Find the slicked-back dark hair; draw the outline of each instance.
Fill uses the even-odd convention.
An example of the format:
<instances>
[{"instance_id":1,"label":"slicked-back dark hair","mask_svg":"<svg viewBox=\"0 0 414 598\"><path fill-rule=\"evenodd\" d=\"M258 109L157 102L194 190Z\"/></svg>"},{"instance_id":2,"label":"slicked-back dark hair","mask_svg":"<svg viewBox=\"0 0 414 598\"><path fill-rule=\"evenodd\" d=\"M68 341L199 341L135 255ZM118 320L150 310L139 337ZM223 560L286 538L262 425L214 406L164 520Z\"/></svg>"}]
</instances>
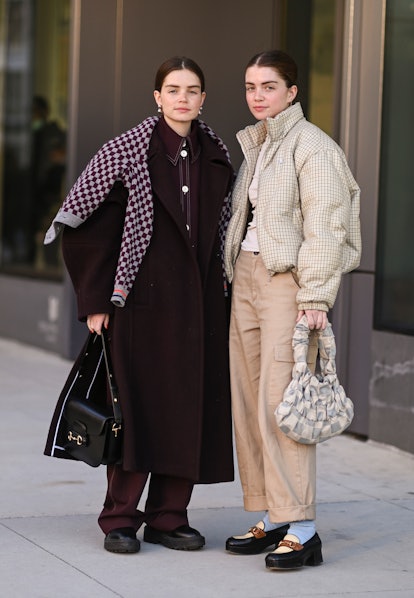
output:
<instances>
[{"instance_id":1,"label":"slicked-back dark hair","mask_svg":"<svg viewBox=\"0 0 414 598\"><path fill-rule=\"evenodd\" d=\"M269 67L277 71L279 75L286 83L289 89L292 85L297 85L298 69L296 63L290 55L280 50L269 50L257 54L251 58L246 67L246 69L252 66Z\"/></svg>"},{"instance_id":2,"label":"slicked-back dark hair","mask_svg":"<svg viewBox=\"0 0 414 598\"><path fill-rule=\"evenodd\" d=\"M160 92L165 79L171 72L179 70L188 70L194 73L199 78L201 87L201 92L205 92L205 78L202 70L196 62L189 58L182 56L176 56L167 60L159 67L155 77L155 90Z\"/></svg>"}]
</instances>

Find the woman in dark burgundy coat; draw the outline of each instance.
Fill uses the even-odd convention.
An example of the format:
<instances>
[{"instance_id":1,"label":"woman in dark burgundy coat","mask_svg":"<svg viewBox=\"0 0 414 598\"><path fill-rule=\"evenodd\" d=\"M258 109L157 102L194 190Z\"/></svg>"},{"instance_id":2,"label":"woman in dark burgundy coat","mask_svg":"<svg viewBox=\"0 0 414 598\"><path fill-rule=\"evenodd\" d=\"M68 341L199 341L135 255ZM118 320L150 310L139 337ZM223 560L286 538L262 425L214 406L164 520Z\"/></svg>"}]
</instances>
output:
<instances>
[{"instance_id":1,"label":"woman in dark burgundy coat","mask_svg":"<svg viewBox=\"0 0 414 598\"><path fill-rule=\"evenodd\" d=\"M108 466L108 491L99 523L105 535L105 549L115 552L137 552L141 546L135 532L145 523L144 540L180 550L198 549L206 543L202 535L188 524L187 509L194 483L213 483L233 480L233 461L228 371L227 293L222 262L223 240L229 217L229 194L234 175L224 145L206 125L197 119L205 98L203 74L197 64L187 58L173 58L163 64L157 74L154 96L162 117L148 119L133 129L105 145L91 161L72 189L48 233L47 242L55 237L65 223L62 252L77 295L79 319L87 322L89 330L99 332L104 325L109 331L113 364L119 390L124 422L124 454L122 466ZM144 513L136 509L149 475L150 484Z\"/></svg>"}]
</instances>

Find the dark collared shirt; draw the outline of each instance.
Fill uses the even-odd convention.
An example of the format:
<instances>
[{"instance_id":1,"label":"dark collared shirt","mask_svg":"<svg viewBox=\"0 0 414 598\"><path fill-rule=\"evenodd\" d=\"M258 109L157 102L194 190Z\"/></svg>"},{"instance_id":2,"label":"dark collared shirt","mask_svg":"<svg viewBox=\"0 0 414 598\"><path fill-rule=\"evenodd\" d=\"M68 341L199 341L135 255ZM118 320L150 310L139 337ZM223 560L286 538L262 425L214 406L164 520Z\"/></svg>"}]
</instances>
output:
<instances>
[{"instance_id":1,"label":"dark collared shirt","mask_svg":"<svg viewBox=\"0 0 414 598\"><path fill-rule=\"evenodd\" d=\"M182 137L179 135L161 118L157 125L156 130L165 148L167 157L171 165L173 178L177 195L177 201L179 201L184 215L186 225L193 249L197 248L199 190L200 178L200 157L201 149L198 137L198 125L193 121L191 130L188 136Z\"/></svg>"}]
</instances>

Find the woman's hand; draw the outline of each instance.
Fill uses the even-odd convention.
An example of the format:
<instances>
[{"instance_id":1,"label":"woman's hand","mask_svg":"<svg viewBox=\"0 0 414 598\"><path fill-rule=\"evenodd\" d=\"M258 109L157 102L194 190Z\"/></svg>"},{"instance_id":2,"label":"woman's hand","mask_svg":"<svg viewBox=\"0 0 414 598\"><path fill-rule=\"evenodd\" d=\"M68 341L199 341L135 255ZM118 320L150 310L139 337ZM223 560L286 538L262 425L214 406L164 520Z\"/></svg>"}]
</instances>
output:
<instances>
[{"instance_id":1,"label":"woman's hand","mask_svg":"<svg viewBox=\"0 0 414 598\"><path fill-rule=\"evenodd\" d=\"M92 332L96 332L97 334L101 334L102 326L106 329L108 328L109 320L109 314L92 314L87 317L87 325L91 333Z\"/></svg>"},{"instance_id":2,"label":"woman's hand","mask_svg":"<svg viewBox=\"0 0 414 598\"><path fill-rule=\"evenodd\" d=\"M321 310L301 310L298 312L297 323L303 315L306 315L308 324L310 330L316 329L317 330L321 330L325 329L328 321L326 312Z\"/></svg>"}]
</instances>

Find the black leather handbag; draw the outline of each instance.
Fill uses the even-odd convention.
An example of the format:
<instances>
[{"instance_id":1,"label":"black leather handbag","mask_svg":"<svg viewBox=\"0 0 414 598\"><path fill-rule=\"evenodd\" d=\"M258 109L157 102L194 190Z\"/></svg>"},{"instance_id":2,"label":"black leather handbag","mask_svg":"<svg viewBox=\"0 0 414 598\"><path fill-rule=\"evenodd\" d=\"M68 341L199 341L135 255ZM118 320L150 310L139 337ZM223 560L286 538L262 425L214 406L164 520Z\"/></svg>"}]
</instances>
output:
<instances>
[{"instance_id":1,"label":"black leather handbag","mask_svg":"<svg viewBox=\"0 0 414 598\"><path fill-rule=\"evenodd\" d=\"M102 334L90 333L76 377L68 393L63 407L60 425L63 448L70 457L84 462L93 467L103 465L120 463L122 459L122 418L118 395L118 391L113 372L106 330L102 330ZM107 384L109 388L111 399L111 407L106 402L107 391L101 384L100 393L104 395L98 397L94 383L97 378L96 374L102 366L102 359L105 364Z\"/></svg>"}]
</instances>

